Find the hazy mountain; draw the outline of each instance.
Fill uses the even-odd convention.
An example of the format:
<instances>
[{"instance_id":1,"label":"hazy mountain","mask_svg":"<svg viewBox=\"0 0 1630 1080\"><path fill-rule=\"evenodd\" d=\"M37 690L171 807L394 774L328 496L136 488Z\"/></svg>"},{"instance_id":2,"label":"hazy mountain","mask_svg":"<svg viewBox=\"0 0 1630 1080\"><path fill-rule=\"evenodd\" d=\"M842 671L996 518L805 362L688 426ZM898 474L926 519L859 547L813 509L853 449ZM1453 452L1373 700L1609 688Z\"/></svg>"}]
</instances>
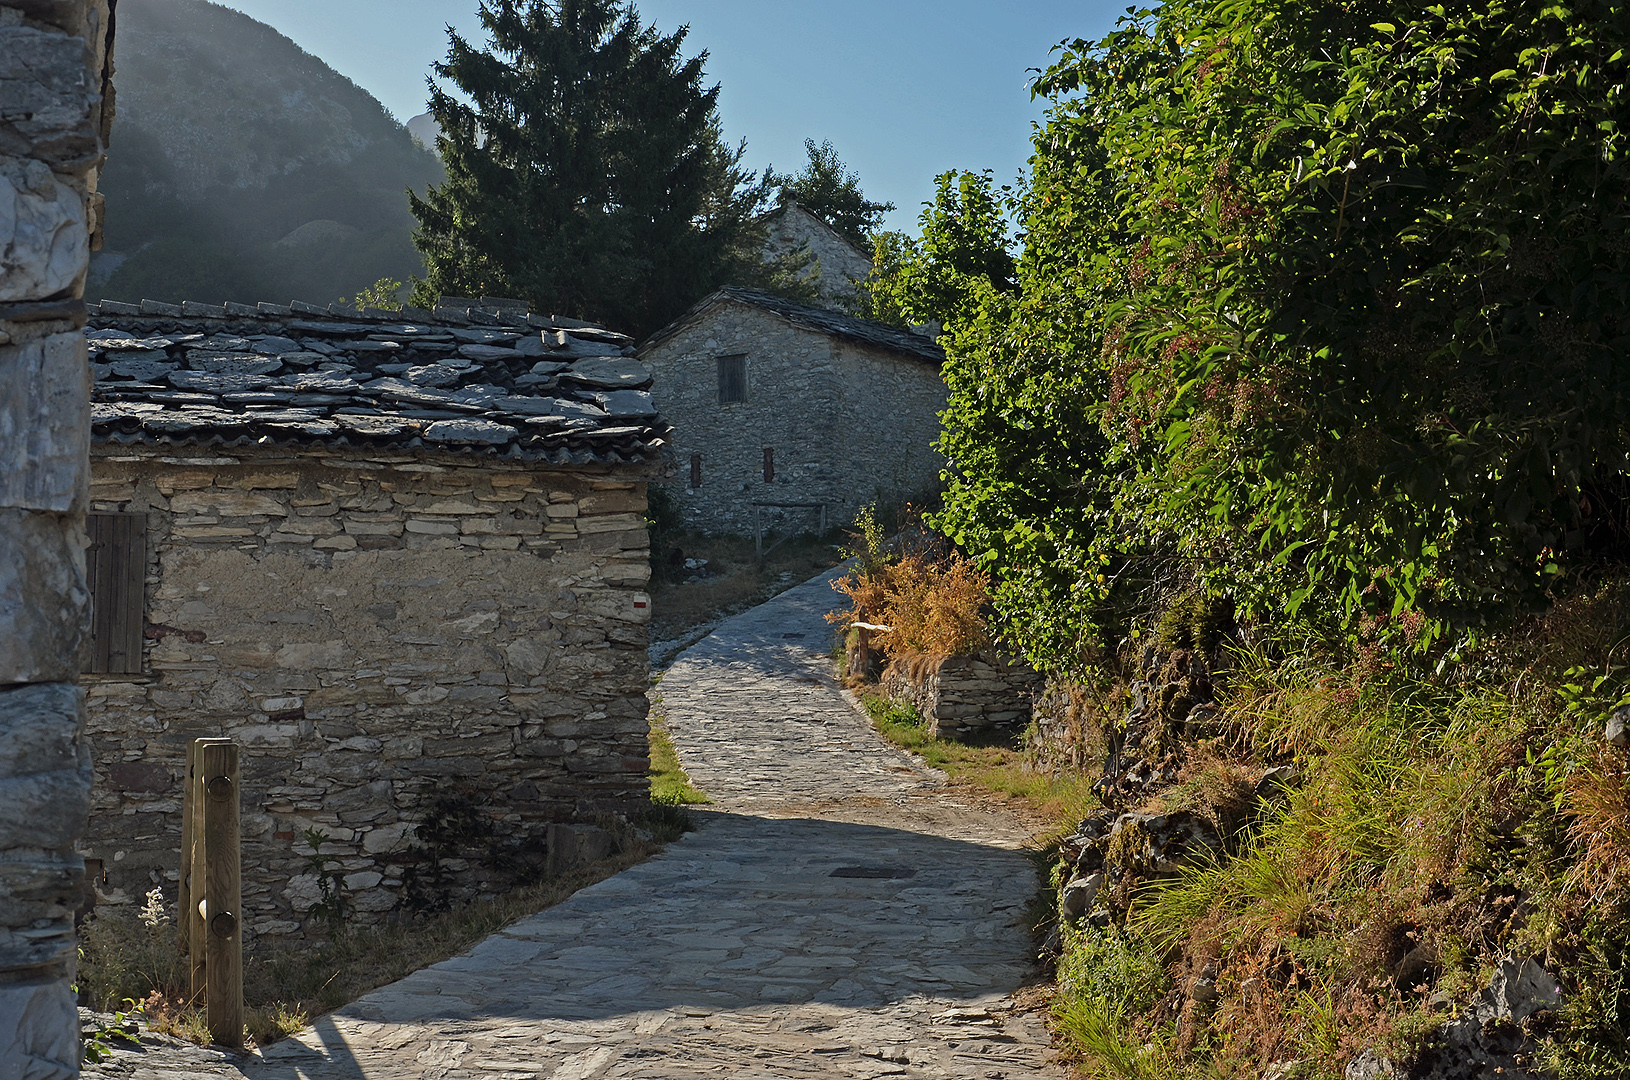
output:
<instances>
[{"instance_id":1,"label":"hazy mountain","mask_svg":"<svg viewBox=\"0 0 1630 1080\"><path fill-rule=\"evenodd\" d=\"M409 119L406 123L407 130L430 150L435 151L435 142L440 133L440 128L432 114L427 112Z\"/></svg>"},{"instance_id":2,"label":"hazy mountain","mask_svg":"<svg viewBox=\"0 0 1630 1080\"><path fill-rule=\"evenodd\" d=\"M330 302L388 276L403 280L423 267L410 239L413 223L404 190L439 181L441 166L373 97L271 28L238 12L201 0L121 0L115 49L117 110L110 155L100 186L107 199L106 247L93 261L89 298L256 302L260 300Z\"/></svg>"}]
</instances>

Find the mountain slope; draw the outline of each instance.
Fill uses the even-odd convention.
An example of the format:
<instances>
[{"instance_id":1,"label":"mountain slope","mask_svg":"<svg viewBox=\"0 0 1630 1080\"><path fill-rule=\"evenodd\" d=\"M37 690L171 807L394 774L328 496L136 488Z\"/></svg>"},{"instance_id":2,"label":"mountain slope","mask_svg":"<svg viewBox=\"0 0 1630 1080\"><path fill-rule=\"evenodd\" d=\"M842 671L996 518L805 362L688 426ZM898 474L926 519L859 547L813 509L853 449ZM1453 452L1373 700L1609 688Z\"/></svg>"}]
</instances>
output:
<instances>
[{"instance_id":1,"label":"mountain slope","mask_svg":"<svg viewBox=\"0 0 1630 1080\"><path fill-rule=\"evenodd\" d=\"M116 52L118 111L108 165L100 185L108 204L105 250L94 260L88 297L127 300L333 301L387 276L402 279L420 271L405 192L439 180L440 164L373 97L271 28L238 12L201 0L123 0L118 9Z\"/></svg>"}]
</instances>

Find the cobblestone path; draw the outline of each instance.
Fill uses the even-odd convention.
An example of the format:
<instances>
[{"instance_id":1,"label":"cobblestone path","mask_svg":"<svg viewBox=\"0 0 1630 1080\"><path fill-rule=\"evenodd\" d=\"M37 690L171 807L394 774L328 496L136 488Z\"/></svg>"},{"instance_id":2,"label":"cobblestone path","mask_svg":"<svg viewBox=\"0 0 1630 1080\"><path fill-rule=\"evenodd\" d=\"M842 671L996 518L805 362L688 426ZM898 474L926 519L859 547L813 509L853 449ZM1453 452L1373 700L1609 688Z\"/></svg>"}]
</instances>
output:
<instances>
[{"instance_id":1,"label":"cobblestone path","mask_svg":"<svg viewBox=\"0 0 1630 1080\"><path fill-rule=\"evenodd\" d=\"M1035 888L1034 870L1019 849L1024 831L1008 819L949 801L932 775L880 740L834 684L825 651L832 633L821 617L837 597L821 577L732 620L679 658L660 684L662 705L689 775L716 802L697 814L700 826L660 855L495 935L467 953L380 989L238 1066L250 1080L624 1080L628 1078L1054 1078L1046 1032L1036 1016L1014 1010L1008 996L1031 970L1023 911ZM219 1068L200 1062L146 1076L220 1076Z\"/></svg>"}]
</instances>

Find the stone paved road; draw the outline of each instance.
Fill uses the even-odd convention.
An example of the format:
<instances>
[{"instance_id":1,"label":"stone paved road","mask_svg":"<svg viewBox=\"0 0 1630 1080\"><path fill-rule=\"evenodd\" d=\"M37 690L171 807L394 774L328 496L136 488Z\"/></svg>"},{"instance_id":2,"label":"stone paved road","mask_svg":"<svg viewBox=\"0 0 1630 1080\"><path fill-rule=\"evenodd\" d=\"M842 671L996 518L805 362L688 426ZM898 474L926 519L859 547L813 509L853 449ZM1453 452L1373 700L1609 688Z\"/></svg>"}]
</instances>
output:
<instances>
[{"instance_id":1,"label":"stone paved road","mask_svg":"<svg viewBox=\"0 0 1630 1080\"><path fill-rule=\"evenodd\" d=\"M686 769L716 804L697 816L702 827L654 858L495 935L470 952L374 992L239 1066L250 1080L621 1080L625 1078L1060 1078L1039 1019L1014 1010L1008 996L1031 970L1023 912L1036 883L1015 822L948 800L937 778L879 740L834 684L825 650L832 633L821 617L837 597L821 577L736 618L680 657L659 688ZM135 1069L124 1076L221 1076L202 1062L187 1069Z\"/></svg>"}]
</instances>

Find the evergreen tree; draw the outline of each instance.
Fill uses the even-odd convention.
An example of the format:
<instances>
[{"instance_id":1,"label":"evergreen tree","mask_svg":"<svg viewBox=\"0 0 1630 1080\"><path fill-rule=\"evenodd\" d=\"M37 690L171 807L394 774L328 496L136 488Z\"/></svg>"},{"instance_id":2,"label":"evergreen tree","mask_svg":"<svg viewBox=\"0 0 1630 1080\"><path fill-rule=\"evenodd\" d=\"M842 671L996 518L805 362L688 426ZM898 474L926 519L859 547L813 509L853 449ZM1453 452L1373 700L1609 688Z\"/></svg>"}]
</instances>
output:
<instances>
[{"instance_id":1,"label":"evergreen tree","mask_svg":"<svg viewBox=\"0 0 1630 1080\"><path fill-rule=\"evenodd\" d=\"M441 294L513 296L528 299L539 310L598 321L639 336L660 327L714 287L743 277L763 237L754 220L769 200L772 180L741 168L742 150L724 145L716 117L717 86L703 86L704 52L687 59L680 54L687 27L666 36L642 22L632 5L614 0L483 0L479 15L490 42L478 50L449 29L450 53L435 69L469 104L432 82L430 110L443 133L437 141L448 179L410 203L420 225L414 238L426 260L427 276L416 284L415 301L422 304Z\"/></svg>"},{"instance_id":2,"label":"evergreen tree","mask_svg":"<svg viewBox=\"0 0 1630 1080\"><path fill-rule=\"evenodd\" d=\"M780 196L783 201L795 201L843 235L864 252L873 248L872 234L881 223L883 215L897 208L891 203L876 203L866 199L859 185L858 173L848 170L829 140L817 145L813 139L805 139L809 161L798 175L775 177L781 187Z\"/></svg>"}]
</instances>

